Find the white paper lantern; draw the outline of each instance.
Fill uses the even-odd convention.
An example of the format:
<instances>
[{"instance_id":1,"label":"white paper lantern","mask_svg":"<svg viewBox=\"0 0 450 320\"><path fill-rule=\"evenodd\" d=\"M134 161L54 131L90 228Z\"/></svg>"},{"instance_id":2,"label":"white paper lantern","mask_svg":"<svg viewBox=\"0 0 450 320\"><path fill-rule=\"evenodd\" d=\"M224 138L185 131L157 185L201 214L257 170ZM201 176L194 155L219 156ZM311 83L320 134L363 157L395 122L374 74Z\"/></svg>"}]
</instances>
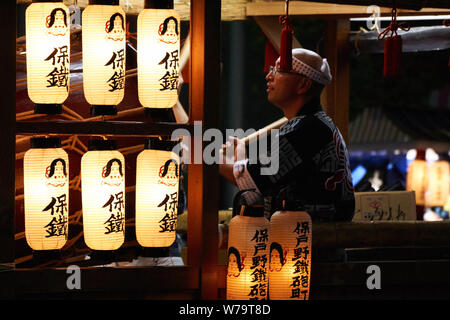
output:
<instances>
[{"instance_id":1,"label":"white paper lantern","mask_svg":"<svg viewBox=\"0 0 450 320\"><path fill-rule=\"evenodd\" d=\"M428 172L428 189L426 193L426 205L431 207L434 206L444 206L447 200L447 195L449 194L450 174L450 169L448 161L437 161L430 164Z\"/></svg>"},{"instance_id":2,"label":"white paper lantern","mask_svg":"<svg viewBox=\"0 0 450 320\"><path fill-rule=\"evenodd\" d=\"M124 96L125 83L126 49L126 15L119 5L90 5L82 12L82 19L83 31L82 35L83 57L83 87L85 96L88 103L92 105L91 112L92 115L108 115L117 113L116 105L120 103Z\"/></svg>"},{"instance_id":3,"label":"white paper lantern","mask_svg":"<svg viewBox=\"0 0 450 320\"><path fill-rule=\"evenodd\" d=\"M180 168L180 160L178 156L171 151L176 143L169 141L160 141L157 139L149 139L145 150L140 153L137 158L136 179L136 235L138 243L144 247L169 247L174 241L176 236L179 182Z\"/></svg>"},{"instance_id":4,"label":"white paper lantern","mask_svg":"<svg viewBox=\"0 0 450 320\"><path fill-rule=\"evenodd\" d=\"M178 97L178 84L180 52L180 18L177 12L172 9L160 9L170 7L169 1L161 1L161 6L153 5L151 9L145 9L141 11L138 17L137 32L137 42L138 88L139 100L142 105L147 108L171 108L176 104Z\"/></svg>"},{"instance_id":5,"label":"white paper lantern","mask_svg":"<svg viewBox=\"0 0 450 320\"><path fill-rule=\"evenodd\" d=\"M31 149L26 152L24 158L24 192L25 230L26 240L29 246L34 250L54 250L62 248L66 242L68 237L69 201L69 162L67 153L60 146L60 139L56 138L31 138Z\"/></svg>"},{"instance_id":6,"label":"white paper lantern","mask_svg":"<svg viewBox=\"0 0 450 320\"><path fill-rule=\"evenodd\" d=\"M270 300L309 300L310 269L311 261L312 225L310 216L306 212L296 211L278 211L271 216L270 223L270 247L269 295Z\"/></svg>"},{"instance_id":7,"label":"white paper lantern","mask_svg":"<svg viewBox=\"0 0 450 320\"><path fill-rule=\"evenodd\" d=\"M70 66L70 33L69 12L67 8L63 3L53 2L43 2L41 3L33 3L26 9L26 48L27 70L27 84L28 94L31 100L36 104L35 109L35 113L62 113L62 108L61 104L68 98Z\"/></svg>"},{"instance_id":8,"label":"white paper lantern","mask_svg":"<svg viewBox=\"0 0 450 320\"><path fill-rule=\"evenodd\" d=\"M116 141L112 140L91 140L89 143L89 151L84 154L81 160L81 175L82 197L83 219L83 226L85 242L88 247L94 250L115 250L119 248L124 241L125 223L125 163L123 155L116 148Z\"/></svg>"},{"instance_id":9,"label":"white paper lantern","mask_svg":"<svg viewBox=\"0 0 450 320\"><path fill-rule=\"evenodd\" d=\"M226 295L228 300L256 300L267 299L268 291L268 283L269 243L269 231L270 223L266 218L237 215L231 219L229 227L228 252L227 283Z\"/></svg>"},{"instance_id":10,"label":"white paper lantern","mask_svg":"<svg viewBox=\"0 0 450 320\"><path fill-rule=\"evenodd\" d=\"M406 191L415 191L416 205L425 205L425 194L428 187L428 166L426 160L414 160L409 164L407 173L406 186Z\"/></svg>"}]
</instances>

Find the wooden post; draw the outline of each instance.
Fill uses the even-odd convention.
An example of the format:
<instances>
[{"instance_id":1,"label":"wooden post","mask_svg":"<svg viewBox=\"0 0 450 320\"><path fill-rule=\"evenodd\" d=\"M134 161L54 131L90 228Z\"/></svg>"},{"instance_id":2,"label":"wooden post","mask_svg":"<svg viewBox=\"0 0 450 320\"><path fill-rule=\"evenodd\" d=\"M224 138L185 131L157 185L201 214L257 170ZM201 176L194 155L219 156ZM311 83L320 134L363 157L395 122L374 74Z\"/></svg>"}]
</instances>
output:
<instances>
[{"instance_id":1,"label":"wooden post","mask_svg":"<svg viewBox=\"0 0 450 320\"><path fill-rule=\"evenodd\" d=\"M340 19L338 20L327 20L324 41L324 54L321 55L326 57L329 63L331 72L333 79L331 83L326 87L322 94L322 103L324 110L333 120L341 132L348 145L349 109L349 74L350 58L349 43L350 21L347 19Z\"/></svg>"},{"instance_id":2,"label":"wooden post","mask_svg":"<svg viewBox=\"0 0 450 320\"><path fill-rule=\"evenodd\" d=\"M197 132L196 136L191 139L191 163L188 168L188 265L200 268L200 287L202 299L217 299L218 295L217 282L218 242L218 204L219 180L218 165L194 164L195 160L203 162L202 155L204 147L201 134L205 129L217 127L218 121L217 117L218 113L220 84L220 44L221 0L196 0L191 2L191 18L190 33L191 39L190 80L189 84L190 98L190 123L194 125L194 121L202 121L202 132ZM202 151L196 153L196 149Z\"/></svg>"},{"instance_id":3,"label":"wooden post","mask_svg":"<svg viewBox=\"0 0 450 320\"><path fill-rule=\"evenodd\" d=\"M6 269L13 269L14 255L14 238L15 226L14 221L15 199L15 119L16 112L15 107L15 71L16 23L16 5L15 1L2 1L0 7L0 25L2 30L6 30L1 41L1 46L2 58L0 64L0 68L2 71L1 84L2 92L0 96L0 118L2 122L0 130L0 140L2 143L2 156L0 160L2 171L0 175L0 273ZM12 288L11 286L0 281L0 296L10 296ZM12 281L12 275L4 271L2 280L8 281Z\"/></svg>"}]
</instances>

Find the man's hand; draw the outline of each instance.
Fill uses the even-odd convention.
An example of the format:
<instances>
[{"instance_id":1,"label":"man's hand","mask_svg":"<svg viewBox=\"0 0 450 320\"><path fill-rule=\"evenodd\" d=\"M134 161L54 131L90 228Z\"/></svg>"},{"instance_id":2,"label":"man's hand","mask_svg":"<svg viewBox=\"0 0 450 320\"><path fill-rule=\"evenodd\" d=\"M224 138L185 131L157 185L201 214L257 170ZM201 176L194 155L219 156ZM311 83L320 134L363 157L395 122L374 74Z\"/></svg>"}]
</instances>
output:
<instances>
[{"instance_id":1,"label":"man's hand","mask_svg":"<svg viewBox=\"0 0 450 320\"><path fill-rule=\"evenodd\" d=\"M246 152L245 143L235 137L230 136L228 141L222 147L222 151L221 149L223 163L232 164L237 161L246 159Z\"/></svg>"}]
</instances>

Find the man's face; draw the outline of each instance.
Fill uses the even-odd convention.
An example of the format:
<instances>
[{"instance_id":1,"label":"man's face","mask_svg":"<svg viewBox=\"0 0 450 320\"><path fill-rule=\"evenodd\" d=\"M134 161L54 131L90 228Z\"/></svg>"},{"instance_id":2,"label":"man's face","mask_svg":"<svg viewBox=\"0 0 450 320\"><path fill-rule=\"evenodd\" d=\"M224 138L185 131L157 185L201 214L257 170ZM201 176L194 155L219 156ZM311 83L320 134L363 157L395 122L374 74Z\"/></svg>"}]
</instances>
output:
<instances>
[{"instance_id":1,"label":"man's face","mask_svg":"<svg viewBox=\"0 0 450 320\"><path fill-rule=\"evenodd\" d=\"M297 74L280 72L275 71L279 68L279 59L275 64L273 72L271 71L266 75L268 100L277 106L282 107L285 103L290 101L298 96L297 90L298 86L298 82L303 77Z\"/></svg>"}]
</instances>

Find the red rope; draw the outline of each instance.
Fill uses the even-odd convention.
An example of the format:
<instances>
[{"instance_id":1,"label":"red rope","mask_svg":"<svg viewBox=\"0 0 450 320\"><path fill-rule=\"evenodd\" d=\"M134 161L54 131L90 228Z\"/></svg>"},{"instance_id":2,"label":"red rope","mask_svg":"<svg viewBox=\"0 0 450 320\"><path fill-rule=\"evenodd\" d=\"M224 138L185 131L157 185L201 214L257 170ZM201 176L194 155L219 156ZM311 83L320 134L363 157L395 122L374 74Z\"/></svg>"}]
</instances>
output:
<instances>
[{"instance_id":1,"label":"red rope","mask_svg":"<svg viewBox=\"0 0 450 320\"><path fill-rule=\"evenodd\" d=\"M128 43L130 38L136 40L137 40L137 33L131 33L129 30L129 22L127 22L126 25L126 39Z\"/></svg>"},{"instance_id":2,"label":"red rope","mask_svg":"<svg viewBox=\"0 0 450 320\"><path fill-rule=\"evenodd\" d=\"M397 31L399 28L406 32L410 30L410 26L405 22L402 22L398 23L397 20L397 9L394 7L392 10L391 22L389 26L382 32L378 35L378 40L384 39L390 31L391 33L390 37L397 36Z\"/></svg>"}]
</instances>

